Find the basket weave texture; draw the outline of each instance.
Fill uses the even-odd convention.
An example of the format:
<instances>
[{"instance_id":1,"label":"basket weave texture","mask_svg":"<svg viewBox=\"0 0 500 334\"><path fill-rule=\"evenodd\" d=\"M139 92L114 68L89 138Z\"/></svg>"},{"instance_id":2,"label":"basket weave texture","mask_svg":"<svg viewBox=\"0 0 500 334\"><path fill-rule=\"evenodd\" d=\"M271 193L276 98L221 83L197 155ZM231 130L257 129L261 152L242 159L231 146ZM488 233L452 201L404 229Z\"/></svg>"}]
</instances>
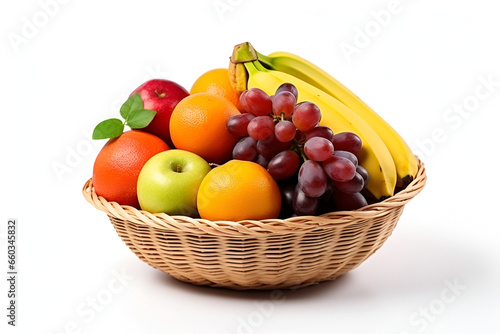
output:
<instances>
[{"instance_id":1,"label":"basket weave texture","mask_svg":"<svg viewBox=\"0 0 500 334\"><path fill-rule=\"evenodd\" d=\"M267 289L298 288L333 279L357 267L383 245L394 229L403 211L404 206L423 189L426 181L425 165L419 160L419 169L416 178L407 187L388 199L353 211L334 212L318 216L304 216L285 219L249 220L236 222L226 221L211 221L183 216L172 216L162 213L155 214L128 206L122 206L115 202L110 202L95 193L91 178L86 182L82 190L84 197L96 208L106 213L121 239L141 260L179 280L194 284L237 289Z\"/></svg>"}]
</instances>

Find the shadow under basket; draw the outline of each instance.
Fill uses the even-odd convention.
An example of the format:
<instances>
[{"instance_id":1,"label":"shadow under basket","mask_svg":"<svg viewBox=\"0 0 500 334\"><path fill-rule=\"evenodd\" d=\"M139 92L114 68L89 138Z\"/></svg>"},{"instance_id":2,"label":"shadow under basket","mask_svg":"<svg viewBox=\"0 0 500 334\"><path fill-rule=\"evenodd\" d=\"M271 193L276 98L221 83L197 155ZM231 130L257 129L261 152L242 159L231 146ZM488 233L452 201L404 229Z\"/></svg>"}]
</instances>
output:
<instances>
[{"instance_id":1,"label":"shadow under basket","mask_svg":"<svg viewBox=\"0 0 500 334\"><path fill-rule=\"evenodd\" d=\"M115 202L110 202L96 194L90 178L82 189L84 197L97 209L105 212L122 240L142 261L180 280L194 284L235 289L273 289L302 287L333 279L357 267L383 245L394 229L403 211L404 206L423 189L426 181L425 165L419 160L419 169L416 177L407 187L388 199L353 211L334 212L318 216L304 216L285 219L249 220L236 222L226 221L211 221L183 216L170 216L164 213L154 214L128 206L122 206Z\"/></svg>"}]
</instances>

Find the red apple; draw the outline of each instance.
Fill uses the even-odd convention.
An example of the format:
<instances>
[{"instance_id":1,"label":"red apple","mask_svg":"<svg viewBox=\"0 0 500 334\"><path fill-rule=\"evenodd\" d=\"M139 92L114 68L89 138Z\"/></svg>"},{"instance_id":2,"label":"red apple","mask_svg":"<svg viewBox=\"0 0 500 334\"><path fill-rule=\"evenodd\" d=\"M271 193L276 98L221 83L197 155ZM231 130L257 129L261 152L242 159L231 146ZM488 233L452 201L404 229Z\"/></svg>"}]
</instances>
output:
<instances>
[{"instance_id":1,"label":"red apple","mask_svg":"<svg viewBox=\"0 0 500 334\"><path fill-rule=\"evenodd\" d=\"M166 142L170 148L174 147L170 137L169 124L172 112L179 101L189 95L187 90L175 82L163 79L153 79L144 83L134 90L131 94L139 93L144 103L144 109L155 110L157 113L151 123L146 127L140 130L156 135Z\"/></svg>"}]
</instances>

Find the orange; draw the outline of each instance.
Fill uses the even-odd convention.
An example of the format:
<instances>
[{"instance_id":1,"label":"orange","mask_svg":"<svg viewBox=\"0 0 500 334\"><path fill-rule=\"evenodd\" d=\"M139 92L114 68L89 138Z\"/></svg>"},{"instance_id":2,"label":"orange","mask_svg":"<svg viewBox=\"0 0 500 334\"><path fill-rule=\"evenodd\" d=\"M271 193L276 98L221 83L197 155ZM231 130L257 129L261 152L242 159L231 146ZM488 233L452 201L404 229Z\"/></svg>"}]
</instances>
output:
<instances>
[{"instance_id":1,"label":"orange","mask_svg":"<svg viewBox=\"0 0 500 334\"><path fill-rule=\"evenodd\" d=\"M216 167L209 172L203 180L198 191L197 204L200 217L206 219L214 221L221 220L233 221L271 219L279 217L281 205L281 198L279 186L269 173L261 166L253 162L238 160L232 160L221 166Z\"/></svg>"},{"instance_id":2,"label":"orange","mask_svg":"<svg viewBox=\"0 0 500 334\"><path fill-rule=\"evenodd\" d=\"M144 132L136 130L131 130L124 133L118 137L110 139L103 147L96 158L93 169L93 176L92 180L96 193L109 201L113 201L123 205L130 205L139 208L136 186L139 174L143 166L150 158L158 153L169 149L166 143L157 136Z\"/></svg>"},{"instance_id":3,"label":"orange","mask_svg":"<svg viewBox=\"0 0 500 334\"><path fill-rule=\"evenodd\" d=\"M216 95L227 99L233 103L241 111L241 106L239 100L239 94L232 87L229 79L228 68L220 68L211 70L203 74L196 80L191 89L190 94L194 94L204 92Z\"/></svg>"},{"instance_id":4,"label":"orange","mask_svg":"<svg viewBox=\"0 0 500 334\"><path fill-rule=\"evenodd\" d=\"M238 139L230 133L226 128L227 119L240 113L233 104L228 100L224 98L206 93L198 93L187 97L180 101L175 108L171 116L170 125L170 132L173 143L176 148L189 151L197 154L209 162L221 164L232 158L232 150Z\"/></svg>"}]
</instances>

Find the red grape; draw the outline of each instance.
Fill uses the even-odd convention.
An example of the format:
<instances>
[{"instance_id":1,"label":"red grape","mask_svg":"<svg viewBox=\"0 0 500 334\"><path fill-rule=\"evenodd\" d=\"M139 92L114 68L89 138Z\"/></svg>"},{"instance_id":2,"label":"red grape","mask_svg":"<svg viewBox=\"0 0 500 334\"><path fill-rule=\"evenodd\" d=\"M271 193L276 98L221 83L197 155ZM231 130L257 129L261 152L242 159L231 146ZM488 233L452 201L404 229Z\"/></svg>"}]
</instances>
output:
<instances>
[{"instance_id":1,"label":"red grape","mask_svg":"<svg viewBox=\"0 0 500 334\"><path fill-rule=\"evenodd\" d=\"M294 138L296 134L296 128L295 126L292 122L284 120L286 121L281 121L275 125L275 138L282 142L289 142L294 139Z\"/></svg>"},{"instance_id":2,"label":"red grape","mask_svg":"<svg viewBox=\"0 0 500 334\"><path fill-rule=\"evenodd\" d=\"M282 201L282 205L280 214L280 218L284 219L289 217L294 213L293 206L293 201L295 190L295 184L291 183L286 183L281 185L280 184L280 189Z\"/></svg>"},{"instance_id":3,"label":"red grape","mask_svg":"<svg viewBox=\"0 0 500 334\"><path fill-rule=\"evenodd\" d=\"M321 126L319 125L308 131L304 133L307 139L309 139L315 137L320 137L325 138L332 142L333 144L334 135L333 131L329 128L325 126Z\"/></svg>"},{"instance_id":4,"label":"red grape","mask_svg":"<svg viewBox=\"0 0 500 334\"><path fill-rule=\"evenodd\" d=\"M251 114L247 113L242 113L244 114L240 114L232 116L227 122L226 127L230 133L236 136L240 137L244 137L248 136L248 132L247 130L248 124L255 116Z\"/></svg>"},{"instance_id":5,"label":"red grape","mask_svg":"<svg viewBox=\"0 0 500 334\"><path fill-rule=\"evenodd\" d=\"M272 118L268 116L258 116L253 119L248 123L247 130L249 135L256 140L262 140L268 138L274 131L274 123Z\"/></svg>"},{"instance_id":6,"label":"red grape","mask_svg":"<svg viewBox=\"0 0 500 334\"><path fill-rule=\"evenodd\" d=\"M260 154L266 158L270 160L278 153L289 148L292 142L281 142L277 140L273 132L269 137L264 140L259 140L257 144L257 149Z\"/></svg>"},{"instance_id":7,"label":"red grape","mask_svg":"<svg viewBox=\"0 0 500 334\"><path fill-rule=\"evenodd\" d=\"M346 158L349 160L356 166L358 165L358 158L352 153L347 151L335 150L334 155Z\"/></svg>"},{"instance_id":8,"label":"red grape","mask_svg":"<svg viewBox=\"0 0 500 334\"><path fill-rule=\"evenodd\" d=\"M362 176L358 173L356 173L354 177L351 180L343 182L333 181L333 183L336 189L341 191L345 193L351 193L349 194L360 192L364 187L364 181Z\"/></svg>"},{"instance_id":9,"label":"red grape","mask_svg":"<svg viewBox=\"0 0 500 334\"><path fill-rule=\"evenodd\" d=\"M246 113L250 113L250 108L248 106L246 99L246 95L248 92L248 90L246 90L242 92L239 97L240 104L242 108Z\"/></svg>"},{"instance_id":10,"label":"red grape","mask_svg":"<svg viewBox=\"0 0 500 334\"><path fill-rule=\"evenodd\" d=\"M268 163L269 163L268 159L267 159L263 156L259 154L254 158L254 160L253 161L258 164L267 169Z\"/></svg>"},{"instance_id":11,"label":"red grape","mask_svg":"<svg viewBox=\"0 0 500 334\"><path fill-rule=\"evenodd\" d=\"M298 169L300 165L300 157L294 151L290 150L284 150L276 155L270 160L267 168L269 172L274 179L278 181L285 179L295 174Z\"/></svg>"},{"instance_id":12,"label":"red grape","mask_svg":"<svg viewBox=\"0 0 500 334\"><path fill-rule=\"evenodd\" d=\"M248 90L244 97L245 101L250 113L256 116L264 116L272 113L272 101L268 95L262 90L258 88L253 88Z\"/></svg>"},{"instance_id":13,"label":"red grape","mask_svg":"<svg viewBox=\"0 0 500 334\"><path fill-rule=\"evenodd\" d=\"M342 132L334 135L333 143L335 148L335 150L339 150L346 151L356 154L360 150L362 146L362 142L359 136L351 132Z\"/></svg>"},{"instance_id":14,"label":"red grape","mask_svg":"<svg viewBox=\"0 0 500 334\"><path fill-rule=\"evenodd\" d=\"M323 168L326 174L330 178L335 181L342 181L340 182L351 180L355 176L356 172L356 166L348 159L344 157L334 155L323 162Z\"/></svg>"},{"instance_id":15,"label":"red grape","mask_svg":"<svg viewBox=\"0 0 500 334\"><path fill-rule=\"evenodd\" d=\"M297 89L293 84L289 83L282 83L278 88L275 93L275 96L282 92L289 92L293 94L296 100L298 99L298 93Z\"/></svg>"},{"instance_id":16,"label":"red grape","mask_svg":"<svg viewBox=\"0 0 500 334\"><path fill-rule=\"evenodd\" d=\"M315 137L308 139L305 143L304 148L304 152L309 159L316 161L323 161L331 157L334 151L333 145L328 139L320 137Z\"/></svg>"},{"instance_id":17,"label":"red grape","mask_svg":"<svg viewBox=\"0 0 500 334\"><path fill-rule=\"evenodd\" d=\"M364 185L363 189L365 188L369 181L369 174L365 168L360 165L359 164L356 168L356 172L361 175L364 181Z\"/></svg>"},{"instance_id":18,"label":"red grape","mask_svg":"<svg viewBox=\"0 0 500 334\"><path fill-rule=\"evenodd\" d=\"M257 141L250 137L244 137L237 142L233 149L232 153L233 159L251 161L257 156Z\"/></svg>"},{"instance_id":19,"label":"red grape","mask_svg":"<svg viewBox=\"0 0 500 334\"><path fill-rule=\"evenodd\" d=\"M283 115L286 118L291 116L294 110L296 103L296 98L292 93L287 91L283 91L276 95L275 96L272 103L274 115L279 116Z\"/></svg>"},{"instance_id":20,"label":"red grape","mask_svg":"<svg viewBox=\"0 0 500 334\"><path fill-rule=\"evenodd\" d=\"M297 184L293 199L293 205L294 211L298 216L307 215L314 215L319 205L319 199L317 198L307 196L300 188Z\"/></svg>"},{"instance_id":21,"label":"red grape","mask_svg":"<svg viewBox=\"0 0 500 334\"><path fill-rule=\"evenodd\" d=\"M333 202L331 198L333 194L334 190L334 188L333 184L331 180L327 179L327 183L325 192L323 195L319 197L319 205L318 209L316 213L318 215L330 212L335 211L334 209Z\"/></svg>"},{"instance_id":22,"label":"red grape","mask_svg":"<svg viewBox=\"0 0 500 334\"><path fill-rule=\"evenodd\" d=\"M331 197L333 194L335 187L334 189L333 183L334 182L329 179L327 179L327 183L325 192L324 193L320 198L320 201L324 202L329 201Z\"/></svg>"},{"instance_id":23,"label":"red grape","mask_svg":"<svg viewBox=\"0 0 500 334\"><path fill-rule=\"evenodd\" d=\"M299 171L298 180L298 184L300 188L307 196L312 197L319 197L325 192L327 183L327 177L320 164L316 162L311 160L306 160L302 165Z\"/></svg>"},{"instance_id":24,"label":"red grape","mask_svg":"<svg viewBox=\"0 0 500 334\"><path fill-rule=\"evenodd\" d=\"M297 129L296 132L294 139L297 141L301 141L304 137L305 139L305 137L304 133Z\"/></svg>"},{"instance_id":25,"label":"red grape","mask_svg":"<svg viewBox=\"0 0 500 334\"><path fill-rule=\"evenodd\" d=\"M366 200L362 194L358 193L348 194L336 189L333 195L333 200L336 205L338 211L344 211L355 210L367 205L368 204Z\"/></svg>"},{"instance_id":26,"label":"red grape","mask_svg":"<svg viewBox=\"0 0 500 334\"><path fill-rule=\"evenodd\" d=\"M321 114L320 110L314 103L308 102L303 102L296 106L294 112L292 116L292 121L298 130L303 131L303 132L308 131L317 126L321 118Z\"/></svg>"}]
</instances>

